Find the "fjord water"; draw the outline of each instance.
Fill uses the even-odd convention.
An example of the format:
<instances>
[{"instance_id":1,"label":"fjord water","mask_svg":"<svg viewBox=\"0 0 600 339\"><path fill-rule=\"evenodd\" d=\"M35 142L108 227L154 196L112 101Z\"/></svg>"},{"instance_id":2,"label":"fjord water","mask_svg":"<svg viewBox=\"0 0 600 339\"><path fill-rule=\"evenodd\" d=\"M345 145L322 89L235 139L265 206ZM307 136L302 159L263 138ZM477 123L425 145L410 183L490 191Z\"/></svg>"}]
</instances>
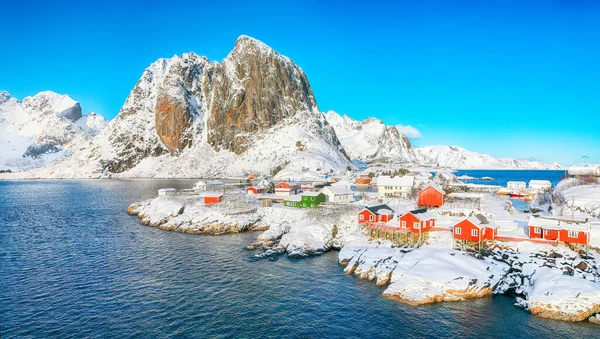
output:
<instances>
[{"instance_id":1,"label":"fjord water","mask_svg":"<svg viewBox=\"0 0 600 339\"><path fill-rule=\"evenodd\" d=\"M345 276L337 263L337 251L304 260L293 260L283 257L276 261L265 260L254 262L244 260L253 253L242 248L256 237L258 233L218 236L199 236L164 231L138 224L138 219L125 214L129 203L154 196L157 189L163 187L189 188L193 181L141 180L89 180L85 181L42 181L0 182L0 337L47 337L70 338L93 337L264 337L317 338L475 337L534 338L565 337L599 337L600 327L586 322L574 324L536 318L513 307L510 298L499 296L470 301L412 307L385 299L381 295L382 289L372 283Z\"/></svg>"}]
</instances>

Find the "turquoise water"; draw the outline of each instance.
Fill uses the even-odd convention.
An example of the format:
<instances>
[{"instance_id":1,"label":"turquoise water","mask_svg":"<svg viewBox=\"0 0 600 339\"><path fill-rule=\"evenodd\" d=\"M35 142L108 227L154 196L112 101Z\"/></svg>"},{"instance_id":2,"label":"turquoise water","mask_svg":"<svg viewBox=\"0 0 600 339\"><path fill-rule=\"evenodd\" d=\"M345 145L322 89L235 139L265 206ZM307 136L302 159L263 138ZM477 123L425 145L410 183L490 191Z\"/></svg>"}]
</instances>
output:
<instances>
[{"instance_id":1,"label":"turquoise water","mask_svg":"<svg viewBox=\"0 0 600 339\"><path fill-rule=\"evenodd\" d=\"M283 257L276 261L265 260L254 262L244 260L253 253L242 249L256 237L257 233L221 236L201 236L167 232L138 224L137 218L128 216L125 211L129 203L154 196L159 187L187 188L192 181L138 180L104 180L100 181L46 181L0 182L0 338L53 337L58 338L113 337L290 338L421 338L425 337L488 338L578 338L599 337L600 327L587 323L574 324L536 318L513 307L510 298L499 296L470 301L413 307L385 299L380 295L383 290L372 283L346 276L337 264L337 251L307 259L293 260Z\"/></svg>"}]
</instances>

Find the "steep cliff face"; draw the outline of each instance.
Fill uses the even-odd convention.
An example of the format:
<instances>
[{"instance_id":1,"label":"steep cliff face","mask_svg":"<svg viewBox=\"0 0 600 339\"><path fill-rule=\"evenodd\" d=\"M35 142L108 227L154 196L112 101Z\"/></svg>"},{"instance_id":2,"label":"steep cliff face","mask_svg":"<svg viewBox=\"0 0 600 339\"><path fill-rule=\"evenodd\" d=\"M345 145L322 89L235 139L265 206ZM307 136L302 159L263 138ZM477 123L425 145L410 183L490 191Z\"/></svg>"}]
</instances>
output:
<instances>
[{"instance_id":1,"label":"steep cliff face","mask_svg":"<svg viewBox=\"0 0 600 339\"><path fill-rule=\"evenodd\" d=\"M0 92L0 171L9 169L14 171L39 167L62 157L79 148L107 124L104 118L96 114L82 115L81 105L66 95L60 95L49 90L30 97L23 98L22 102L12 97L6 92Z\"/></svg>"},{"instance_id":2,"label":"steep cliff face","mask_svg":"<svg viewBox=\"0 0 600 339\"><path fill-rule=\"evenodd\" d=\"M240 154L247 148L246 141L248 134L266 130L284 119L301 112L318 113L317 104L304 72L289 59L279 54L261 42L246 36L241 36L237 40L233 51L223 60L223 64L216 67L214 75L210 79L214 86L207 95L210 114L208 121L208 142L216 150L223 148Z\"/></svg>"},{"instance_id":3,"label":"steep cliff face","mask_svg":"<svg viewBox=\"0 0 600 339\"><path fill-rule=\"evenodd\" d=\"M324 115L331 126L332 125L343 147L352 160L356 160L368 163L414 163L418 161L410 142L406 136L398 132L396 128L392 126L386 126L380 119L368 118L362 121L357 121L347 116L341 116L335 112L331 111Z\"/></svg>"}]
</instances>

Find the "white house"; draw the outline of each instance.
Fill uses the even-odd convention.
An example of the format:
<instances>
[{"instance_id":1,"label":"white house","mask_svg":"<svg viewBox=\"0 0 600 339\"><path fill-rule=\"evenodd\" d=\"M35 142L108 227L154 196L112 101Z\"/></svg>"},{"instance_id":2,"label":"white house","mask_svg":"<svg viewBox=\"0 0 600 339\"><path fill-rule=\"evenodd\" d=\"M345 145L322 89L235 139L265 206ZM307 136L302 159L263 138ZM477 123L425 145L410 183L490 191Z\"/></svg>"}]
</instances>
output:
<instances>
[{"instance_id":1,"label":"white house","mask_svg":"<svg viewBox=\"0 0 600 339\"><path fill-rule=\"evenodd\" d=\"M160 196L175 195L177 191L175 188L163 188L158 190L158 195Z\"/></svg>"},{"instance_id":2,"label":"white house","mask_svg":"<svg viewBox=\"0 0 600 339\"><path fill-rule=\"evenodd\" d=\"M323 188L320 192L326 196L328 202L335 203L349 203L354 201L354 193L349 185L334 185L332 186L327 186Z\"/></svg>"},{"instance_id":3,"label":"white house","mask_svg":"<svg viewBox=\"0 0 600 339\"><path fill-rule=\"evenodd\" d=\"M544 191L549 190L553 187L552 186L551 182L547 180L531 180L529 183L529 189L531 190L540 191Z\"/></svg>"},{"instance_id":4,"label":"white house","mask_svg":"<svg viewBox=\"0 0 600 339\"><path fill-rule=\"evenodd\" d=\"M526 182L522 181L508 181L507 184L507 188L513 190L517 190L526 189Z\"/></svg>"},{"instance_id":5,"label":"white house","mask_svg":"<svg viewBox=\"0 0 600 339\"><path fill-rule=\"evenodd\" d=\"M570 167L568 170L568 175L573 176L600 176L600 166L596 165L589 165L591 166L579 167Z\"/></svg>"},{"instance_id":6,"label":"white house","mask_svg":"<svg viewBox=\"0 0 600 339\"><path fill-rule=\"evenodd\" d=\"M266 189L268 189L272 186L274 186L274 185L273 181L269 178L263 178L259 184L257 185Z\"/></svg>"},{"instance_id":7,"label":"white house","mask_svg":"<svg viewBox=\"0 0 600 339\"><path fill-rule=\"evenodd\" d=\"M377 180L378 193L379 197L401 197L405 198L410 196L412 189L414 185L414 176L398 176L394 177L386 176L379 176Z\"/></svg>"},{"instance_id":8,"label":"white house","mask_svg":"<svg viewBox=\"0 0 600 339\"><path fill-rule=\"evenodd\" d=\"M202 180L197 182L193 185L194 190L201 192L212 191L224 191L224 182L217 180Z\"/></svg>"}]
</instances>

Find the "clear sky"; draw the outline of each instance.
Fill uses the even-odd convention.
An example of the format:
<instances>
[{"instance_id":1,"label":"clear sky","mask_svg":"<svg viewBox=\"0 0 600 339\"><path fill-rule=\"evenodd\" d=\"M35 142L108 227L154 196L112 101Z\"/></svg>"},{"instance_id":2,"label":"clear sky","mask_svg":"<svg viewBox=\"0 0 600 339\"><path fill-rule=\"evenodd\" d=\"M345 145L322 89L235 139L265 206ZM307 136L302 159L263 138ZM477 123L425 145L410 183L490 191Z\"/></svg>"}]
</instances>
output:
<instances>
[{"instance_id":1,"label":"clear sky","mask_svg":"<svg viewBox=\"0 0 600 339\"><path fill-rule=\"evenodd\" d=\"M600 162L600 1L589 0L467 1L411 1L395 4L373 0L353 4L346 1L260 1L255 4L250 1L143 1L22 1L3 2L0 12L0 87L20 99L43 90L65 93L81 103L84 111L95 111L109 118L114 117L145 68L158 58L191 51L219 62L232 49L235 39L242 34L253 36L293 59L306 72L322 111L333 110L357 119L374 116L388 124L414 127L412 142L418 145L453 144L497 157L534 158L565 163Z\"/></svg>"}]
</instances>

